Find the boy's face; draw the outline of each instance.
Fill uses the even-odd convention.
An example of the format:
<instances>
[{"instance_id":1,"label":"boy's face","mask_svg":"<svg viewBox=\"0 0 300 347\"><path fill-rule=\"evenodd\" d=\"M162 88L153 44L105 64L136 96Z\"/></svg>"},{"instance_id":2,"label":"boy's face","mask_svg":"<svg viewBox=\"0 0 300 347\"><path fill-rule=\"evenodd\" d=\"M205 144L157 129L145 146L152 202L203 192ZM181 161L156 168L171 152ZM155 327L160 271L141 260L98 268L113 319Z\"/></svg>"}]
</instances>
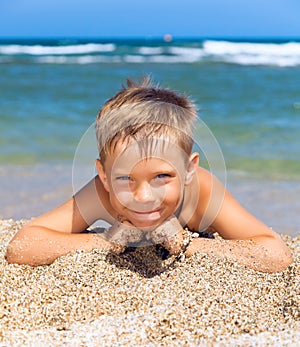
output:
<instances>
[{"instance_id":1,"label":"boy's face","mask_svg":"<svg viewBox=\"0 0 300 347\"><path fill-rule=\"evenodd\" d=\"M104 185L105 189L109 192L110 202L113 208L123 219L128 221L138 228L145 229L152 229L159 225L167 218L174 213L179 206L183 197L184 186L186 182L187 166L187 155L180 149L174 145L161 146L158 144L157 148L151 153L151 157L143 158L137 145L132 144L128 146L122 145L118 145L114 153L107 155L103 167L99 161L97 165L100 178Z\"/></svg>"}]
</instances>

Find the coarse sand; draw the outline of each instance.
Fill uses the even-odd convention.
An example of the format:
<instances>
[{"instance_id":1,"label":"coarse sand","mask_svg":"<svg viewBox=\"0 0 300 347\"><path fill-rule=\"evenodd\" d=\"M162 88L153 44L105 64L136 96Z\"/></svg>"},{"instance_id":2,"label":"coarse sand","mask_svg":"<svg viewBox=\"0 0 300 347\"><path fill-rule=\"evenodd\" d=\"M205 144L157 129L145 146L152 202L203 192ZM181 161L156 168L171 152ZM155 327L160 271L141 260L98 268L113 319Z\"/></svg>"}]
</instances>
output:
<instances>
[{"instance_id":1,"label":"coarse sand","mask_svg":"<svg viewBox=\"0 0 300 347\"><path fill-rule=\"evenodd\" d=\"M140 248L119 256L96 250L91 252L77 251L56 260L52 265L35 267L24 265L8 264L5 259L6 246L12 237L25 221L1 220L0 225L0 270L1 274L0 295L0 346L181 346L297 346L300 339L300 237L292 238L286 235L282 236L292 251L295 261L284 272L272 274L257 272L231 261L198 253L183 261L178 261L174 256L163 260L155 251L155 247Z\"/></svg>"}]
</instances>

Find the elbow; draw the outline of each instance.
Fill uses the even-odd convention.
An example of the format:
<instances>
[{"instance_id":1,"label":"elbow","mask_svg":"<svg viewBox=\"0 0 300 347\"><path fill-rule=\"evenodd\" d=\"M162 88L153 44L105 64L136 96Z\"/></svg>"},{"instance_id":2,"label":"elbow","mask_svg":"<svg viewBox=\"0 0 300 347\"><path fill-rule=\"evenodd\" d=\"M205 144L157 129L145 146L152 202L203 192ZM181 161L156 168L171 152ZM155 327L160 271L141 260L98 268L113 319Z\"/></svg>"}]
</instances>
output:
<instances>
[{"instance_id":1,"label":"elbow","mask_svg":"<svg viewBox=\"0 0 300 347\"><path fill-rule=\"evenodd\" d=\"M10 264L24 264L27 262L25 261L24 263L24 256L20 250L19 246L17 246L17 242L15 241L11 241L7 247L6 253L5 256L6 261Z\"/></svg>"},{"instance_id":2,"label":"elbow","mask_svg":"<svg viewBox=\"0 0 300 347\"><path fill-rule=\"evenodd\" d=\"M9 244L7 248L5 257L6 261L10 264L27 265L35 265L37 264L33 264L32 259L22 248L20 241L14 240L9 243Z\"/></svg>"},{"instance_id":3,"label":"elbow","mask_svg":"<svg viewBox=\"0 0 300 347\"><path fill-rule=\"evenodd\" d=\"M7 247L6 251L5 258L8 263L8 264L27 265L34 266L43 265L38 262L36 258L33 254L31 250L31 247L29 247L22 241L17 238L12 240L11 240Z\"/></svg>"},{"instance_id":4,"label":"elbow","mask_svg":"<svg viewBox=\"0 0 300 347\"><path fill-rule=\"evenodd\" d=\"M45 257L40 257L41 244L38 242L37 233L35 230L30 227L26 226L19 230L18 232L9 243L7 247L5 257L6 261L10 264L26 265L35 266L43 265L47 265L51 262L46 261Z\"/></svg>"},{"instance_id":5,"label":"elbow","mask_svg":"<svg viewBox=\"0 0 300 347\"><path fill-rule=\"evenodd\" d=\"M288 253L283 257L280 260L277 264L277 268L275 272L281 272L287 269L294 261L294 259L291 253L288 250Z\"/></svg>"},{"instance_id":6,"label":"elbow","mask_svg":"<svg viewBox=\"0 0 300 347\"><path fill-rule=\"evenodd\" d=\"M288 247L280 238L281 244L280 250L278 252L274 252L272 257L273 269L274 270L270 272L281 272L287 269L294 261L293 255Z\"/></svg>"},{"instance_id":7,"label":"elbow","mask_svg":"<svg viewBox=\"0 0 300 347\"><path fill-rule=\"evenodd\" d=\"M267 273L279 273L284 271L292 264L294 260L292 256L290 256L290 257L278 259L271 258L267 260L265 258L262 262L260 261L255 261L252 263L247 265L251 268L256 271Z\"/></svg>"},{"instance_id":8,"label":"elbow","mask_svg":"<svg viewBox=\"0 0 300 347\"><path fill-rule=\"evenodd\" d=\"M269 265L264 269L262 270L263 272L274 273L278 273L282 272L288 268L294 261L292 254L288 251L281 256L278 256L275 258L270 259L270 261L266 263Z\"/></svg>"},{"instance_id":9,"label":"elbow","mask_svg":"<svg viewBox=\"0 0 300 347\"><path fill-rule=\"evenodd\" d=\"M23 228L19 230L17 234L11 239L6 249L5 260L10 264L17 264L21 265L25 264L29 264L27 257L28 259L29 257L28 252L28 248L25 243L26 227L23 227Z\"/></svg>"},{"instance_id":10,"label":"elbow","mask_svg":"<svg viewBox=\"0 0 300 347\"><path fill-rule=\"evenodd\" d=\"M289 248L283 241L279 235L275 234L274 236L267 238L260 253L263 254L261 261L261 268L259 271L271 273L277 273L282 272L288 268L294 261L292 254Z\"/></svg>"}]
</instances>

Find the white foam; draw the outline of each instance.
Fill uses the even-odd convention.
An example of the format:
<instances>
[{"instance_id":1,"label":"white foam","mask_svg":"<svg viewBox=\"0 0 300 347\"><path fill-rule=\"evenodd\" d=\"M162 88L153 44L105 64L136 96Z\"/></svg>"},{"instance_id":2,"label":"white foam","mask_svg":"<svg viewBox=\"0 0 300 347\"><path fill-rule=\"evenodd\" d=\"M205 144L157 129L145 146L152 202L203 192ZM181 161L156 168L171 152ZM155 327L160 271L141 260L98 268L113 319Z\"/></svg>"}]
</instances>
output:
<instances>
[{"instance_id":1,"label":"white foam","mask_svg":"<svg viewBox=\"0 0 300 347\"><path fill-rule=\"evenodd\" d=\"M252 56L240 54L241 55L237 55L230 57L225 57L224 56L223 61L230 63L233 63L241 65L266 65L282 67L291 67L300 65L300 56L299 58L295 57L281 57L259 56Z\"/></svg>"},{"instance_id":2,"label":"white foam","mask_svg":"<svg viewBox=\"0 0 300 347\"><path fill-rule=\"evenodd\" d=\"M71 56L44 56L36 58L36 62L40 63L51 64L85 64L108 63L118 63L122 62L139 64L146 63L192 63L199 61L196 58L187 56L183 57L178 56L158 55L149 56L131 55L126 55L122 57L117 55L112 56L94 55L86 55L84 56ZM1 61L0 59L0 63L3 62L3 63L8 61Z\"/></svg>"},{"instance_id":3,"label":"white foam","mask_svg":"<svg viewBox=\"0 0 300 347\"><path fill-rule=\"evenodd\" d=\"M0 54L14 55L18 54L41 55L59 55L82 54L86 54L96 52L94 53L101 52L110 52L115 50L116 46L113 44L98 44L88 43L90 44L75 45L57 46L27 45L6 45L0 46Z\"/></svg>"},{"instance_id":4,"label":"white foam","mask_svg":"<svg viewBox=\"0 0 300 347\"><path fill-rule=\"evenodd\" d=\"M229 54L233 55L238 54L261 55L284 56L300 56L300 43L292 42L279 44L265 43L241 43L222 41L206 41L203 43L203 47L206 54L223 55Z\"/></svg>"},{"instance_id":5,"label":"white foam","mask_svg":"<svg viewBox=\"0 0 300 347\"><path fill-rule=\"evenodd\" d=\"M186 55L178 56L161 55L157 56L153 56L149 57L148 61L154 63L192 63L199 62L199 57L198 57L191 55Z\"/></svg>"},{"instance_id":6,"label":"white foam","mask_svg":"<svg viewBox=\"0 0 300 347\"><path fill-rule=\"evenodd\" d=\"M131 47L129 46L125 54L123 48L119 53L117 44L110 43L104 44L97 44L93 43L73 45L56 46L28 45L0 45L0 63L7 63L9 59L19 59L18 56L23 55L21 59L30 59L31 55L37 63L70 64L116 63L122 62L135 63L199 63L203 62L222 63L227 63L243 65L259 65L283 67L287 67L300 66L300 42L276 43L261 43L216 41L208 40L203 42L203 45L199 42L192 45L153 46ZM113 54L100 54L113 52Z\"/></svg>"},{"instance_id":7,"label":"white foam","mask_svg":"<svg viewBox=\"0 0 300 347\"><path fill-rule=\"evenodd\" d=\"M198 62L200 58L192 56L185 55L187 56L163 55L139 56L140 55L138 55L128 55L124 56L124 62L137 63L191 63Z\"/></svg>"},{"instance_id":8,"label":"white foam","mask_svg":"<svg viewBox=\"0 0 300 347\"><path fill-rule=\"evenodd\" d=\"M162 54L164 51L162 47L142 47L138 49L138 52L143 55L153 55Z\"/></svg>"},{"instance_id":9,"label":"white foam","mask_svg":"<svg viewBox=\"0 0 300 347\"><path fill-rule=\"evenodd\" d=\"M204 54L204 52L202 48L188 47L182 47L172 46L174 47L169 47L169 52L172 54L183 56L189 56L198 57L202 57Z\"/></svg>"},{"instance_id":10,"label":"white foam","mask_svg":"<svg viewBox=\"0 0 300 347\"><path fill-rule=\"evenodd\" d=\"M216 61L221 61L245 65L273 65L283 67L300 65L300 43L293 42L277 44L273 43L244 43L221 41L205 41L203 44L203 49L206 56L209 56Z\"/></svg>"},{"instance_id":11,"label":"white foam","mask_svg":"<svg viewBox=\"0 0 300 347\"><path fill-rule=\"evenodd\" d=\"M109 56L111 57L106 56L96 55L97 56L91 55L86 55L84 56L71 57L69 56L48 56L38 57L37 60L39 63L52 64L88 64L107 63L118 63L122 61L119 56Z\"/></svg>"},{"instance_id":12,"label":"white foam","mask_svg":"<svg viewBox=\"0 0 300 347\"><path fill-rule=\"evenodd\" d=\"M139 55L125 55L123 58L125 62L134 63L142 63L147 62L147 58Z\"/></svg>"}]
</instances>

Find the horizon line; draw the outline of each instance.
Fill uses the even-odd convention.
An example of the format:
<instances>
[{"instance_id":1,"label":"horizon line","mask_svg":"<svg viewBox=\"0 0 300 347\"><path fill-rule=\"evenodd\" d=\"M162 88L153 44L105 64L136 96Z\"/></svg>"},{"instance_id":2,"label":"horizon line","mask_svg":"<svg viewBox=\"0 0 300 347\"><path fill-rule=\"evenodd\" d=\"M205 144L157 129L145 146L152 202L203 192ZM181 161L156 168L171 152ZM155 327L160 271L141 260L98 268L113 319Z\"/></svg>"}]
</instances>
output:
<instances>
[{"instance_id":1,"label":"horizon line","mask_svg":"<svg viewBox=\"0 0 300 347\"><path fill-rule=\"evenodd\" d=\"M160 36L149 36L151 35L143 36L93 36L86 35L88 36L55 36L57 35L49 36L0 36L0 40L93 40L101 40L106 41L110 40L119 41L141 40L146 41L157 41L155 40L165 41L169 43L175 40L234 40L249 40L253 41L276 40L300 40L300 36L292 36L268 35L264 36L236 35L215 36L211 35L204 36L188 35L184 36L182 35L174 36L170 34ZM167 41L165 39L166 35L171 35L171 40Z\"/></svg>"}]
</instances>

